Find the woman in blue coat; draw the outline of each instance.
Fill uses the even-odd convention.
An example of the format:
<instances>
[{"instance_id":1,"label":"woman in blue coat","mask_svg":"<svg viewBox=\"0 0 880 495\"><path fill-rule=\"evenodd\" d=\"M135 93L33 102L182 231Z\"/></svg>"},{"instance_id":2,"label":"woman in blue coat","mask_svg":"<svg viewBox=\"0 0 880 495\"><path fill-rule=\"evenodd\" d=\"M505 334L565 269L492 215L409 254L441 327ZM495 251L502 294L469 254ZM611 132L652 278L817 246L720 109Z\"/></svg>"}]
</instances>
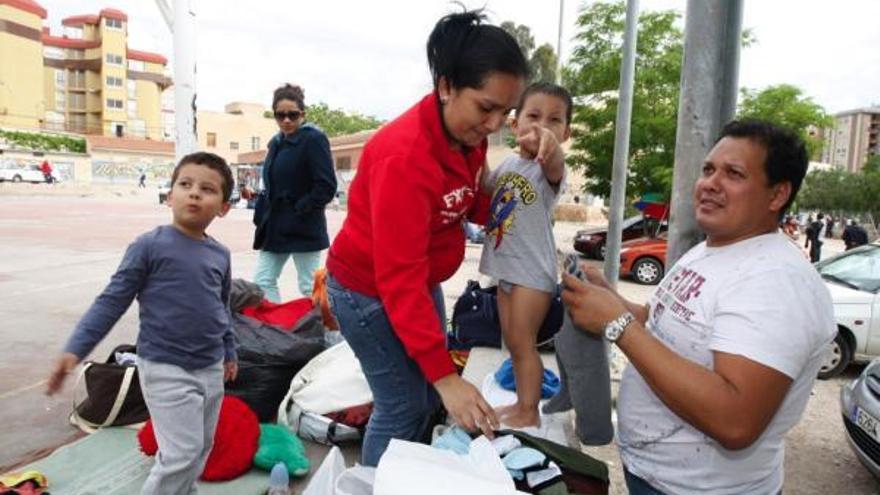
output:
<instances>
[{"instance_id":1,"label":"woman in blue coat","mask_svg":"<svg viewBox=\"0 0 880 495\"><path fill-rule=\"evenodd\" d=\"M329 246L325 207L335 196L337 184L327 136L318 128L305 122L306 109L303 90L298 86L286 84L274 91L273 110L280 132L270 140L262 172L264 189L257 201L254 215L255 231L254 248L260 250L254 277L256 283L264 290L267 300L281 302L278 286L278 278L288 258L293 258L297 273L299 291L306 297L311 295L314 271L319 267L321 251Z\"/></svg>"}]
</instances>

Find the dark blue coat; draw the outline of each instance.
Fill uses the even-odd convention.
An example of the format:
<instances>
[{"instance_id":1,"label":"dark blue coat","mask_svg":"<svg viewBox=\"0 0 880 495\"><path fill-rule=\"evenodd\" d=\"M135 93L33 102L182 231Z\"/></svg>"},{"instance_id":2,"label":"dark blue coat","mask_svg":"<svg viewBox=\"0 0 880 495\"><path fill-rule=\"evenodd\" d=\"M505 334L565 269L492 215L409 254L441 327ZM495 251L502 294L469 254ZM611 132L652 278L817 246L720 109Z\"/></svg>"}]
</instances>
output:
<instances>
[{"instance_id":1,"label":"dark blue coat","mask_svg":"<svg viewBox=\"0 0 880 495\"><path fill-rule=\"evenodd\" d=\"M269 148L263 168L264 192L254 213L254 223L258 226L253 247L271 252L284 253L318 251L329 247L325 207L335 196L337 185L328 139L320 129L307 123L291 135L285 136L279 133L270 140Z\"/></svg>"}]
</instances>

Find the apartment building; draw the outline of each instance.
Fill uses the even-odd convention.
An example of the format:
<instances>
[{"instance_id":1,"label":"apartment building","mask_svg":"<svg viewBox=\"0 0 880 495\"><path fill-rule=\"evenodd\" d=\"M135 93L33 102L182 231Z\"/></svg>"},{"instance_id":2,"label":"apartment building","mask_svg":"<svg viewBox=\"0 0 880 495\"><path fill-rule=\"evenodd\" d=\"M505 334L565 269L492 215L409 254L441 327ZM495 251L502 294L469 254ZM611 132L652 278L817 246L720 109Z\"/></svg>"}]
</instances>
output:
<instances>
[{"instance_id":1,"label":"apartment building","mask_svg":"<svg viewBox=\"0 0 880 495\"><path fill-rule=\"evenodd\" d=\"M42 25L47 16L46 10L34 0L0 0L0 126L21 129L62 131L87 134L160 140L164 137L161 107L162 92L173 83L165 74L166 58L162 55L133 49L128 46L127 30L129 19L123 11L105 8L95 15L79 15L62 19L63 34L57 35Z\"/></svg>"},{"instance_id":2,"label":"apartment building","mask_svg":"<svg viewBox=\"0 0 880 495\"><path fill-rule=\"evenodd\" d=\"M278 126L273 118L267 118L264 114L268 109L262 105L255 103L233 102L226 105L223 112L207 110L197 110L196 116L197 122L197 137L200 150L207 151L220 155L230 163L237 163L240 154L255 151L265 151L269 141L278 131Z\"/></svg>"},{"instance_id":3,"label":"apartment building","mask_svg":"<svg viewBox=\"0 0 880 495\"><path fill-rule=\"evenodd\" d=\"M869 107L842 112L835 115L835 127L826 131L824 137L824 145L822 161L830 164L835 168L856 172L861 171L870 156L880 155L880 107Z\"/></svg>"}]
</instances>

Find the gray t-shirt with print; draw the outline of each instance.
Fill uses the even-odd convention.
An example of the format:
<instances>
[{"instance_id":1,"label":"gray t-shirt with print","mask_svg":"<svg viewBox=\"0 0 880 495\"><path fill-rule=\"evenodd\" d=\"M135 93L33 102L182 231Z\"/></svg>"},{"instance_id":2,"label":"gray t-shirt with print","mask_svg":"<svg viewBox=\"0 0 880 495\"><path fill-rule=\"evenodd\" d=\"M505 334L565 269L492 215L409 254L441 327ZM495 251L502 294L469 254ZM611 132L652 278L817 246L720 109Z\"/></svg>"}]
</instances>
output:
<instances>
[{"instance_id":1,"label":"gray t-shirt with print","mask_svg":"<svg viewBox=\"0 0 880 495\"><path fill-rule=\"evenodd\" d=\"M538 162L515 156L507 159L489 174L489 183L493 185L493 192L482 255L479 268L481 273L506 282L552 293L558 281L556 251L552 230L552 212L559 195L548 182Z\"/></svg>"}]
</instances>

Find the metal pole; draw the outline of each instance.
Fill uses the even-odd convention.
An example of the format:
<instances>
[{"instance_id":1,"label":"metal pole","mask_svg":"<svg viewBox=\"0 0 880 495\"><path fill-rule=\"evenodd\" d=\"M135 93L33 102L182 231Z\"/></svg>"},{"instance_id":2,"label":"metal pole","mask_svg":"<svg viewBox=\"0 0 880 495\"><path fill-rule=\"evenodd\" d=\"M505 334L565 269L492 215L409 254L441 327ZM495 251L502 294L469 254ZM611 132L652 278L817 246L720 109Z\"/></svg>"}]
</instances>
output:
<instances>
[{"instance_id":1,"label":"metal pole","mask_svg":"<svg viewBox=\"0 0 880 495\"><path fill-rule=\"evenodd\" d=\"M615 132L615 145L614 149L608 235L606 241L606 251L604 263L604 275L612 287L616 287L619 275L620 249L622 238L621 230L625 204L630 131L638 21L638 0L627 0L625 31L622 49L623 53L620 76L619 94Z\"/></svg>"},{"instance_id":2,"label":"metal pole","mask_svg":"<svg viewBox=\"0 0 880 495\"><path fill-rule=\"evenodd\" d=\"M564 0L560 0L559 5L558 33L557 44L557 53L556 76L556 83L561 84L562 53L561 49L563 26L563 22Z\"/></svg>"},{"instance_id":3,"label":"metal pole","mask_svg":"<svg viewBox=\"0 0 880 495\"><path fill-rule=\"evenodd\" d=\"M684 51L675 153L669 240L667 252L667 270L687 251L701 240L702 234L696 222L693 201L693 187L700 173L701 165L725 123L732 119L735 113L738 85L738 72L743 6L742 0L688 0L686 17Z\"/></svg>"},{"instance_id":4,"label":"metal pole","mask_svg":"<svg viewBox=\"0 0 880 495\"><path fill-rule=\"evenodd\" d=\"M184 156L197 150L196 117L196 27L195 0L174 0L173 12L174 16L173 29L174 56L175 114L176 139L175 154L178 162Z\"/></svg>"}]
</instances>

